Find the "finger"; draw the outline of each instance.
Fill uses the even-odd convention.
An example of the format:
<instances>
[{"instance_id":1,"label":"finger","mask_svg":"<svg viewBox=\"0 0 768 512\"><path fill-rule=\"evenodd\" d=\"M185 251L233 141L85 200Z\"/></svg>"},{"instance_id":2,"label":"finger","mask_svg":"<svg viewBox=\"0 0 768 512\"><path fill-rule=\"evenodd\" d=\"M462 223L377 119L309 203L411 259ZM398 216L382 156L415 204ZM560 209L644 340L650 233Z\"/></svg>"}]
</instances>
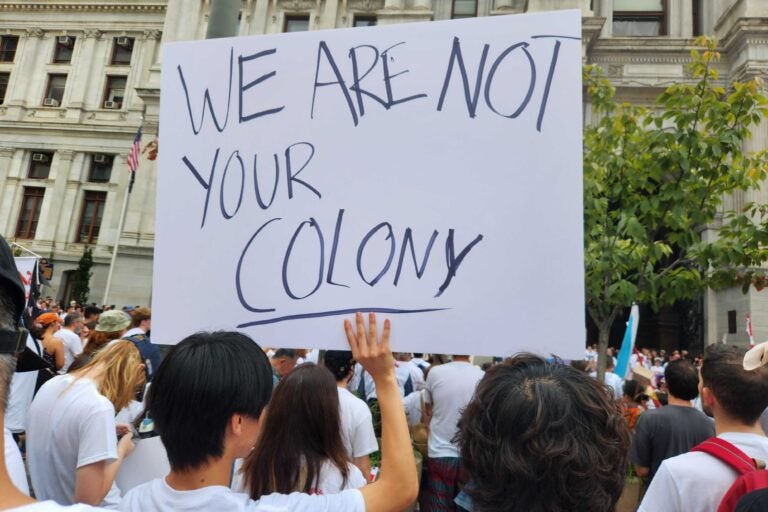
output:
<instances>
[{"instance_id":1,"label":"finger","mask_svg":"<svg viewBox=\"0 0 768 512\"><path fill-rule=\"evenodd\" d=\"M385 319L384 324L380 345L381 350L385 352L391 352L389 344L391 327L391 323L389 319Z\"/></svg>"},{"instance_id":2,"label":"finger","mask_svg":"<svg viewBox=\"0 0 768 512\"><path fill-rule=\"evenodd\" d=\"M366 334L364 322L362 314L359 311L356 315L356 340L359 350L361 354L367 354L366 345Z\"/></svg>"},{"instance_id":3,"label":"finger","mask_svg":"<svg viewBox=\"0 0 768 512\"><path fill-rule=\"evenodd\" d=\"M376 346L378 338L377 333L377 326L376 315L372 311L369 315L369 329L368 342L372 347Z\"/></svg>"},{"instance_id":4,"label":"finger","mask_svg":"<svg viewBox=\"0 0 768 512\"><path fill-rule=\"evenodd\" d=\"M349 320L344 320L344 326L347 339L348 343L350 347L354 358L359 352L357 345L355 333Z\"/></svg>"}]
</instances>

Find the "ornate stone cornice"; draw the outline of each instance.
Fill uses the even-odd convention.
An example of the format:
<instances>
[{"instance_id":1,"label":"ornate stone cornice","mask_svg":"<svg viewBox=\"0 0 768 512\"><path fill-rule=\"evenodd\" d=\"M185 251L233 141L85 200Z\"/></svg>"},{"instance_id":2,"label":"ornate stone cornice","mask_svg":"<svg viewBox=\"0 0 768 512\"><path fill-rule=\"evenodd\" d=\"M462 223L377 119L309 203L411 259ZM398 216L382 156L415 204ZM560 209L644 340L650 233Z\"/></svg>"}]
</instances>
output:
<instances>
[{"instance_id":1,"label":"ornate stone cornice","mask_svg":"<svg viewBox=\"0 0 768 512\"><path fill-rule=\"evenodd\" d=\"M35 38L41 38L43 37L45 33L43 29L39 28L26 28L25 33L26 37Z\"/></svg>"},{"instance_id":2,"label":"ornate stone cornice","mask_svg":"<svg viewBox=\"0 0 768 512\"><path fill-rule=\"evenodd\" d=\"M311 0L281 0L280 5L285 11L300 12L305 12L313 10L317 7L317 3Z\"/></svg>"},{"instance_id":3,"label":"ornate stone cornice","mask_svg":"<svg viewBox=\"0 0 768 512\"><path fill-rule=\"evenodd\" d=\"M58 2L54 1L42 2L0 2L0 11L63 11L86 12L151 12L164 13L167 6L163 3L103 3Z\"/></svg>"},{"instance_id":4,"label":"ornate stone cornice","mask_svg":"<svg viewBox=\"0 0 768 512\"><path fill-rule=\"evenodd\" d=\"M383 0L349 0L347 5L348 11L359 12L373 12L383 8L384 4Z\"/></svg>"},{"instance_id":5,"label":"ornate stone cornice","mask_svg":"<svg viewBox=\"0 0 768 512\"><path fill-rule=\"evenodd\" d=\"M84 33L85 38L89 38L100 39L104 33L100 30L96 29L86 29L85 28Z\"/></svg>"},{"instance_id":6,"label":"ornate stone cornice","mask_svg":"<svg viewBox=\"0 0 768 512\"><path fill-rule=\"evenodd\" d=\"M144 30L143 33L143 39L148 40L160 40L163 33L159 30Z\"/></svg>"}]
</instances>

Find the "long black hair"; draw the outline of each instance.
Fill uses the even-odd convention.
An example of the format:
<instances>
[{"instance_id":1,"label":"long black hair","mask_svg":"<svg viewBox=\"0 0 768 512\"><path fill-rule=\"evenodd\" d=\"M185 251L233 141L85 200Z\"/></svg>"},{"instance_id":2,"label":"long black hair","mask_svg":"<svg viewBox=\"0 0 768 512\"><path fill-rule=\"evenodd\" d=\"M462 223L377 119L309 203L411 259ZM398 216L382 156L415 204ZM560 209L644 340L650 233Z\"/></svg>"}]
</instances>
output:
<instances>
[{"instance_id":1,"label":"long black hair","mask_svg":"<svg viewBox=\"0 0 768 512\"><path fill-rule=\"evenodd\" d=\"M337 467L343 478L342 487L346 485L349 476L348 459L341 436L338 393L335 380L327 369L313 364L305 364L298 367L280 381L273 395L255 448L246 459L242 469L246 489L254 500L271 493L287 494L294 492L312 493L317 487L321 468L326 461Z\"/></svg>"}]
</instances>

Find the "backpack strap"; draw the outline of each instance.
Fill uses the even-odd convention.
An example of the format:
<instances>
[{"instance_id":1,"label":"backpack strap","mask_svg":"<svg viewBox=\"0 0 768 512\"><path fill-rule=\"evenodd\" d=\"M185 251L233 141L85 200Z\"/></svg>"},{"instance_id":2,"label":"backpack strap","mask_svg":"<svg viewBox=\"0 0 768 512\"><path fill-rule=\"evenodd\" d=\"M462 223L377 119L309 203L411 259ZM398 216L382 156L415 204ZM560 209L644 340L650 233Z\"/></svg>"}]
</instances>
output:
<instances>
[{"instance_id":1,"label":"backpack strap","mask_svg":"<svg viewBox=\"0 0 768 512\"><path fill-rule=\"evenodd\" d=\"M701 443L690 450L693 452L704 452L718 459L728 465L742 475L748 474L757 470L758 466L757 462L731 443L720 438L714 437Z\"/></svg>"}]
</instances>

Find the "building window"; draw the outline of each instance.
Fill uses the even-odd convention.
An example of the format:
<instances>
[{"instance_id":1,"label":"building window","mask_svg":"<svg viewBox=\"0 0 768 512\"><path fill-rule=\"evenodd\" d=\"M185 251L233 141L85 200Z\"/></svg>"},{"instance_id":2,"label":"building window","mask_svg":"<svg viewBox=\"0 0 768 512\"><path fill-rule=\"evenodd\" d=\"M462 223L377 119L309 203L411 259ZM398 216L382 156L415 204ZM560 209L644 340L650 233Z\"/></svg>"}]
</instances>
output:
<instances>
[{"instance_id":1,"label":"building window","mask_svg":"<svg viewBox=\"0 0 768 512\"><path fill-rule=\"evenodd\" d=\"M31 179L47 179L49 175L50 171L53 154L49 152L32 152L30 160L30 164L27 177Z\"/></svg>"},{"instance_id":2,"label":"building window","mask_svg":"<svg viewBox=\"0 0 768 512\"><path fill-rule=\"evenodd\" d=\"M113 157L111 155L101 154L95 154L91 156L91 163L88 180L90 182L95 182L100 183L107 182L110 180L113 161Z\"/></svg>"},{"instance_id":3,"label":"building window","mask_svg":"<svg viewBox=\"0 0 768 512\"><path fill-rule=\"evenodd\" d=\"M477 16L477 0L453 0L451 19L457 19L468 18Z\"/></svg>"},{"instance_id":4,"label":"building window","mask_svg":"<svg viewBox=\"0 0 768 512\"><path fill-rule=\"evenodd\" d=\"M18 42L18 36L0 36L0 62L13 62L14 60Z\"/></svg>"},{"instance_id":5,"label":"building window","mask_svg":"<svg viewBox=\"0 0 768 512\"><path fill-rule=\"evenodd\" d=\"M374 16L357 16L357 14L354 18L354 27L358 27L377 26L377 18Z\"/></svg>"},{"instance_id":6,"label":"building window","mask_svg":"<svg viewBox=\"0 0 768 512\"><path fill-rule=\"evenodd\" d=\"M728 334L737 334L737 318L736 314L737 314L736 310L730 310L727 312L728 326Z\"/></svg>"},{"instance_id":7,"label":"building window","mask_svg":"<svg viewBox=\"0 0 768 512\"><path fill-rule=\"evenodd\" d=\"M93 243L98 236L100 228L104 207L106 200L106 192L86 191L83 204L83 208L78 230L76 243Z\"/></svg>"},{"instance_id":8,"label":"building window","mask_svg":"<svg viewBox=\"0 0 768 512\"><path fill-rule=\"evenodd\" d=\"M54 63L69 63L71 62L75 41L75 37L71 36L58 36L56 39L56 43L53 60Z\"/></svg>"},{"instance_id":9,"label":"building window","mask_svg":"<svg viewBox=\"0 0 768 512\"><path fill-rule=\"evenodd\" d=\"M102 106L106 109L118 109L122 108L123 100L125 93L126 81L126 77L122 76L108 76L105 87L104 99Z\"/></svg>"},{"instance_id":10,"label":"building window","mask_svg":"<svg viewBox=\"0 0 768 512\"><path fill-rule=\"evenodd\" d=\"M0 104L4 103L10 76L10 73L0 73Z\"/></svg>"},{"instance_id":11,"label":"building window","mask_svg":"<svg viewBox=\"0 0 768 512\"><path fill-rule=\"evenodd\" d=\"M44 187L25 187L16 232L16 238L33 239L35 235L45 191Z\"/></svg>"},{"instance_id":12,"label":"building window","mask_svg":"<svg viewBox=\"0 0 768 512\"><path fill-rule=\"evenodd\" d=\"M50 74L48 80L48 84L45 97L43 101L43 106L56 107L61 105L64 94L66 84L67 76L66 74Z\"/></svg>"},{"instance_id":13,"label":"building window","mask_svg":"<svg viewBox=\"0 0 768 512\"><path fill-rule=\"evenodd\" d=\"M699 0L692 0L693 29L693 35L698 36L702 35L702 15L701 8Z\"/></svg>"},{"instance_id":14,"label":"building window","mask_svg":"<svg viewBox=\"0 0 768 512\"><path fill-rule=\"evenodd\" d=\"M134 42L134 38L122 36L114 38L113 51L111 61L111 65L130 65Z\"/></svg>"},{"instance_id":15,"label":"building window","mask_svg":"<svg viewBox=\"0 0 768 512\"><path fill-rule=\"evenodd\" d=\"M659 36L667 34L667 0L614 0L613 21L612 27L614 36Z\"/></svg>"},{"instance_id":16,"label":"building window","mask_svg":"<svg viewBox=\"0 0 768 512\"><path fill-rule=\"evenodd\" d=\"M294 32L305 31L309 30L309 15L300 15L296 16L286 16L284 26L284 32Z\"/></svg>"}]
</instances>

